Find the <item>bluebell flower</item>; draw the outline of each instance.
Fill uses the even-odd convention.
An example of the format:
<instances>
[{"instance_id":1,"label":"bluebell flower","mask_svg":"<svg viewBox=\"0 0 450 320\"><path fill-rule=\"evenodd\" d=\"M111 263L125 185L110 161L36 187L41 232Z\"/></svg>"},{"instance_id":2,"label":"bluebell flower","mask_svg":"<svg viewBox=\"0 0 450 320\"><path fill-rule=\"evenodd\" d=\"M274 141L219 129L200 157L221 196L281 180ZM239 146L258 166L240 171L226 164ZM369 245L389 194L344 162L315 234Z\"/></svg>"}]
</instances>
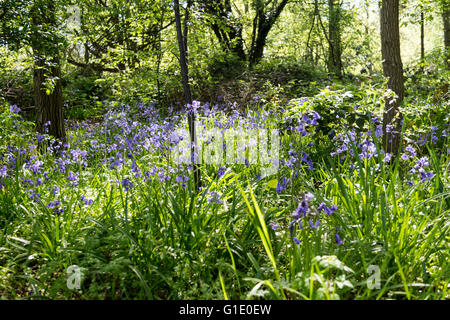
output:
<instances>
[{"instance_id":1,"label":"bluebell flower","mask_svg":"<svg viewBox=\"0 0 450 320\"><path fill-rule=\"evenodd\" d=\"M298 245L302 242L296 237L291 238L293 239L294 244Z\"/></svg>"},{"instance_id":2,"label":"bluebell flower","mask_svg":"<svg viewBox=\"0 0 450 320\"><path fill-rule=\"evenodd\" d=\"M31 171L35 174L39 174L40 172L40 170L43 164L43 162L38 160L39 161L37 161L30 166L29 167Z\"/></svg>"},{"instance_id":3,"label":"bluebell flower","mask_svg":"<svg viewBox=\"0 0 450 320\"><path fill-rule=\"evenodd\" d=\"M298 219L294 219L296 220L291 221L289 225L289 228L288 228L291 235L292 235L294 231L294 227L295 223L299 220Z\"/></svg>"},{"instance_id":4,"label":"bluebell flower","mask_svg":"<svg viewBox=\"0 0 450 320\"><path fill-rule=\"evenodd\" d=\"M223 202L224 201L220 200L220 196L219 193L218 193L214 191L213 190L210 194L210 198L208 200L209 204L210 203L222 204Z\"/></svg>"},{"instance_id":5,"label":"bluebell flower","mask_svg":"<svg viewBox=\"0 0 450 320\"><path fill-rule=\"evenodd\" d=\"M379 138L383 136L383 130L382 125L378 125L375 130L375 135L378 139Z\"/></svg>"},{"instance_id":6,"label":"bluebell flower","mask_svg":"<svg viewBox=\"0 0 450 320\"><path fill-rule=\"evenodd\" d=\"M81 196L81 202L82 200L84 204L88 206L92 205L93 201L93 200L85 198L84 196Z\"/></svg>"},{"instance_id":7,"label":"bluebell flower","mask_svg":"<svg viewBox=\"0 0 450 320\"><path fill-rule=\"evenodd\" d=\"M270 225L272 229L272 230L276 230L280 227L278 223L272 222L271 221Z\"/></svg>"},{"instance_id":8,"label":"bluebell flower","mask_svg":"<svg viewBox=\"0 0 450 320\"><path fill-rule=\"evenodd\" d=\"M73 186L78 186L78 183L79 179L76 173L74 173L71 171L69 171L69 175L67 176L67 180L71 181Z\"/></svg>"},{"instance_id":9,"label":"bluebell flower","mask_svg":"<svg viewBox=\"0 0 450 320\"><path fill-rule=\"evenodd\" d=\"M18 107L17 106L17 105L12 105L9 107L9 111L12 113L17 114L22 110Z\"/></svg>"},{"instance_id":10,"label":"bluebell flower","mask_svg":"<svg viewBox=\"0 0 450 320\"><path fill-rule=\"evenodd\" d=\"M134 187L133 186L133 184L128 178L124 178L121 182L122 185L126 192L128 192L130 188Z\"/></svg>"},{"instance_id":11,"label":"bluebell flower","mask_svg":"<svg viewBox=\"0 0 450 320\"><path fill-rule=\"evenodd\" d=\"M0 169L0 178L4 177L3 178L9 177L8 176L8 170L6 166L4 165L5 166L1 166Z\"/></svg>"},{"instance_id":12,"label":"bluebell flower","mask_svg":"<svg viewBox=\"0 0 450 320\"><path fill-rule=\"evenodd\" d=\"M305 194L304 200L308 203L312 201L315 197L312 193L309 192Z\"/></svg>"},{"instance_id":13,"label":"bluebell flower","mask_svg":"<svg viewBox=\"0 0 450 320\"><path fill-rule=\"evenodd\" d=\"M38 202L36 201L39 200L41 196L41 193L37 192L34 192L36 193L33 193L29 196L31 197L29 198L34 200L34 202Z\"/></svg>"},{"instance_id":14,"label":"bluebell flower","mask_svg":"<svg viewBox=\"0 0 450 320\"><path fill-rule=\"evenodd\" d=\"M338 233L336 233L335 236L336 243L339 245L341 245L343 242L340 237Z\"/></svg>"},{"instance_id":15,"label":"bluebell flower","mask_svg":"<svg viewBox=\"0 0 450 320\"><path fill-rule=\"evenodd\" d=\"M412 146L408 146L405 148L405 152L406 151L412 156L410 157L415 157L416 155L416 151Z\"/></svg>"},{"instance_id":16,"label":"bluebell flower","mask_svg":"<svg viewBox=\"0 0 450 320\"><path fill-rule=\"evenodd\" d=\"M309 222L310 228L313 229L317 229L319 226L319 219L317 219L314 223L312 219L310 219Z\"/></svg>"},{"instance_id":17,"label":"bluebell flower","mask_svg":"<svg viewBox=\"0 0 450 320\"><path fill-rule=\"evenodd\" d=\"M434 173L430 172L421 172L421 179L423 182L427 181L431 181L431 180L434 175Z\"/></svg>"},{"instance_id":18,"label":"bluebell flower","mask_svg":"<svg viewBox=\"0 0 450 320\"><path fill-rule=\"evenodd\" d=\"M37 187L43 184L43 179L40 177L39 176L36 180L35 185Z\"/></svg>"},{"instance_id":19,"label":"bluebell flower","mask_svg":"<svg viewBox=\"0 0 450 320\"><path fill-rule=\"evenodd\" d=\"M333 204L330 208L325 205L325 203L321 203L318 208L319 211L323 211L324 212L328 215L332 215L331 214L338 209L337 205Z\"/></svg>"},{"instance_id":20,"label":"bluebell flower","mask_svg":"<svg viewBox=\"0 0 450 320\"><path fill-rule=\"evenodd\" d=\"M288 186L290 182L290 181L289 177L287 180L284 176L283 178L280 182L280 179L277 183L276 190L277 193L280 193L285 190Z\"/></svg>"},{"instance_id":21,"label":"bluebell flower","mask_svg":"<svg viewBox=\"0 0 450 320\"><path fill-rule=\"evenodd\" d=\"M47 208L52 209L53 209L59 206L62 203L58 200L54 200L56 201L52 201L47 204Z\"/></svg>"},{"instance_id":22,"label":"bluebell flower","mask_svg":"<svg viewBox=\"0 0 450 320\"><path fill-rule=\"evenodd\" d=\"M417 170L417 166L420 167L424 168L429 166L429 162L427 157L425 156L417 160L416 168Z\"/></svg>"},{"instance_id":23,"label":"bluebell flower","mask_svg":"<svg viewBox=\"0 0 450 320\"><path fill-rule=\"evenodd\" d=\"M219 180L225 173L226 169L227 168L223 166L221 167L217 170L217 176Z\"/></svg>"},{"instance_id":24,"label":"bluebell flower","mask_svg":"<svg viewBox=\"0 0 450 320\"><path fill-rule=\"evenodd\" d=\"M141 176L142 178L142 173L140 169L137 165L134 159L133 159L132 163L131 170L134 174L135 176L140 178Z\"/></svg>"}]
</instances>

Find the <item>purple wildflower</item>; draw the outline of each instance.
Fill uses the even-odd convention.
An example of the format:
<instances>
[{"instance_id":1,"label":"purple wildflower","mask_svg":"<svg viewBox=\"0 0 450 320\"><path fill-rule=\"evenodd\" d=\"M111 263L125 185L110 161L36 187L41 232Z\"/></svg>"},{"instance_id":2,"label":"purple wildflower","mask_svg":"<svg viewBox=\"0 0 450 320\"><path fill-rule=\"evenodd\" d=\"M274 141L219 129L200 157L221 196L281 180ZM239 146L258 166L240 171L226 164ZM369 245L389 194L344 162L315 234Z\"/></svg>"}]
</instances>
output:
<instances>
[{"instance_id":1,"label":"purple wildflower","mask_svg":"<svg viewBox=\"0 0 450 320\"><path fill-rule=\"evenodd\" d=\"M9 109L10 112L16 114L17 114L22 110L18 107L17 106L17 105L11 105Z\"/></svg>"},{"instance_id":2,"label":"purple wildflower","mask_svg":"<svg viewBox=\"0 0 450 320\"><path fill-rule=\"evenodd\" d=\"M416 151L412 146L408 146L405 148L405 152L406 150L411 156L412 157L416 156Z\"/></svg>"},{"instance_id":3,"label":"purple wildflower","mask_svg":"<svg viewBox=\"0 0 450 320\"><path fill-rule=\"evenodd\" d=\"M318 218L314 223L312 219L310 219L309 222L310 228L313 229L317 229L319 226L319 222Z\"/></svg>"},{"instance_id":4,"label":"purple wildflower","mask_svg":"<svg viewBox=\"0 0 450 320\"><path fill-rule=\"evenodd\" d=\"M335 236L336 243L339 245L341 245L343 242L340 237L338 233L336 233Z\"/></svg>"},{"instance_id":5,"label":"purple wildflower","mask_svg":"<svg viewBox=\"0 0 450 320\"><path fill-rule=\"evenodd\" d=\"M5 178L8 177L8 170L6 166L2 166L1 168L0 166L0 178L3 177Z\"/></svg>"},{"instance_id":6,"label":"purple wildflower","mask_svg":"<svg viewBox=\"0 0 450 320\"><path fill-rule=\"evenodd\" d=\"M272 222L271 221L270 225L272 229L272 230L276 230L280 227L278 223Z\"/></svg>"},{"instance_id":7,"label":"purple wildflower","mask_svg":"<svg viewBox=\"0 0 450 320\"><path fill-rule=\"evenodd\" d=\"M54 200L56 201L52 201L48 203L47 208L52 209L53 209L59 206L62 203L58 200Z\"/></svg>"},{"instance_id":8,"label":"purple wildflower","mask_svg":"<svg viewBox=\"0 0 450 320\"><path fill-rule=\"evenodd\" d=\"M209 204L210 203L222 204L223 202L220 198L220 197L219 193L218 193L214 191L213 190L210 194L210 198L208 200Z\"/></svg>"},{"instance_id":9,"label":"purple wildflower","mask_svg":"<svg viewBox=\"0 0 450 320\"><path fill-rule=\"evenodd\" d=\"M132 182L127 178L124 178L121 182L122 186L125 190L127 192L134 186Z\"/></svg>"},{"instance_id":10,"label":"purple wildflower","mask_svg":"<svg viewBox=\"0 0 450 320\"><path fill-rule=\"evenodd\" d=\"M84 196L81 196L81 201L83 201L85 205L89 206L92 205L93 201L93 200L85 198Z\"/></svg>"},{"instance_id":11,"label":"purple wildflower","mask_svg":"<svg viewBox=\"0 0 450 320\"><path fill-rule=\"evenodd\" d=\"M290 181L289 177L288 179L284 177L283 178L281 181L279 180L276 187L276 192L279 193L280 193L285 190L288 186L290 182Z\"/></svg>"},{"instance_id":12,"label":"purple wildflower","mask_svg":"<svg viewBox=\"0 0 450 320\"><path fill-rule=\"evenodd\" d=\"M69 171L69 175L67 176L67 180L71 181L73 186L78 186L78 183L79 179L76 173L74 173L71 171Z\"/></svg>"}]
</instances>

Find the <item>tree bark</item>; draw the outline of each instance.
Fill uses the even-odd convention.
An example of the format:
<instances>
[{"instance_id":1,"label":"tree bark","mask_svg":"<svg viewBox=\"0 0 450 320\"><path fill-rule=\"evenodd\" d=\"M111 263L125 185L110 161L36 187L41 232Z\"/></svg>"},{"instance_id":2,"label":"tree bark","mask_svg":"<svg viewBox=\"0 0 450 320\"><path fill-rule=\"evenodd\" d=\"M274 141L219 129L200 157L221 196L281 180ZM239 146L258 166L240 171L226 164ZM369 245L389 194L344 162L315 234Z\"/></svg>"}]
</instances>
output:
<instances>
[{"instance_id":1,"label":"tree bark","mask_svg":"<svg viewBox=\"0 0 450 320\"><path fill-rule=\"evenodd\" d=\"M341 10L339 2L335 3L336 0L328 0L329 12L329 34L328 41L329 39L328 60L327 66L329 72L339 77L343 76L342 75L342 59L341 40L340 21L341 15L340 10Z\"/></svg>"},{"instance_id":2,"label":"tree bark","mask_svg":"<svg viewBox=\"0 0 450 320\"><path fill-rule=\"evenodd\" d=\"M186 105L192 105L192 98L191 91L189 83L188 68L186 57L187 47L187 26L183 35L180 15L179 6L179 0L174 0L174 10L176 23L177 37L180 56L179 59L182 78L182 83L184 92L185 100ZM195 191L197 192L201 186L201 182L200 171L198 165L195 161L196 160L194 156L195 148L197 145L196 141L195 126L195 115L193 111L188 114L188 121L190 134L191 148L191 159L193 167L194 179Z\"/></svg>"},{"instance_id":3,"label":"tree bark","mask_svg":"<svg viewBox=\"0 0 450 320\"><path fill-rule=\"evenodd\" d=\"M65 140L66 137L64 123L64 115L62 95L61 74L58 45L52 42L56 41L40 30L42 29L50 33L56 25L55 3L52 1L47 1L39 10L36 6L32 11L32 21L37 31L32 33L32 46L34 58L34 73L33 77L34 95L36 113L36 128L39 133L47 133L58 139ZM51 80L52 84L48 85Z\"/></svg>"},{"instance_id":4,"label":"tree bark","mask_svg":"<svg viewBox=\"0 0 450 320\"><path fill-rule=\"evenodd\" d=\"M253 31L252 42L249 55L249 67L252 68L255 64L259 62L263 56L264 48L266 43L267 37L271 29L288 2L288 0L283 0L277 5L274 4L274 9L271 11L265 13L263 1L257 1L256 8L256 14L255 18L253 22Z\"/></svg>"},{"instance_id":5,"label":"tree bark","mask_svg":"<svg viewBox=\"0 0 450 320\"><path fill-rule=\"evenodd\" d=\"M39 56L35 56L35 65L33 81L34 83L34 93L35 105L37 113L36 118L36 127L38 132L43 133L48 133L56 138L64 140L66 136L64 124L64 118L62 94L61 77L59 62L59 57L55 57L51 59L52 65L49 67L45 60L45 57L37 55ZM49 80L46 76L47 72L55 81L54 86L52 90L46 88L45 83Z\"/></svg>"},{"instance_id":6,"label":"tree bark","mask_svg":"<svg viewBox=\"0 0 450 320\"><path fill-rule=\"evenodd\" d=\"M247 57L244 48L244 41L242 35L242 24L233 17L232 9L230 0L207 0L202 2L202 8L212 17L208 19L210 25L219 42L224 49L235 54L242 60L245 61Z\"/></svg>"},{"instance_id":7,"label":"tree bark","mask_svg":"<svg viewBox=\"0 0 450 320\"><path fill-rule=\"evenodd\" d=\"M424 17L424 13L422 9L420 17L420 25L421 29L420 33L421 41L421 63L422 67L425 61L425 45L424 41L425 37L424 28L425 22ZM423 67L422 68L423 70Z\"/></svg>"},{"instance_id":8,"label":"tree bark","mask_svg":"<svg viewBox=\"0 0 450 320\"><path fill-rule=\"evenodd\" d=\"M446 53L445 58L446 56L446 64L448 69L450 69L450 2L447 0L443 0L442 16L443 20L444 32L444 42Z\"/></svg>"},{"instance_id":9,"label":"tree bark","mask_svg":"<svg viewBox=\"0 0 450 320\"><path fill-rule=\"evenodd\" d=\"M398 154L400 142L402 116L399 109L401 103L404 97L404 84L403 69L401 57L400 46L399 17L399 0L383 0L380 12L380 21L381 43L384 75L388 78L388 88L392 90L398 96L394 99L389 98L386 101L383 119L383 146L385 151L395 156Z\"/></svg>"}]
</instances>

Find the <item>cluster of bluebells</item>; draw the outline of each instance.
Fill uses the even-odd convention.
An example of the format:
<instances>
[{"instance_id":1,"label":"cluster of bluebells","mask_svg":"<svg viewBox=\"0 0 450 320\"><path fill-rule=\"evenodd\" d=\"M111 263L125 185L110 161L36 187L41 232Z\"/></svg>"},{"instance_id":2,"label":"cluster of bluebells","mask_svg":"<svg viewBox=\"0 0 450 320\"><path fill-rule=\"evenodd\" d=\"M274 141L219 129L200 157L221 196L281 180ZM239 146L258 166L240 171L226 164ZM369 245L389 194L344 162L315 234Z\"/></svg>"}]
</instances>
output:
<instances>
[{"instance_id":1,"label":"cluster of bluebells","mask_svg":"<svg viewBox=\"0 0 450 320\"><path fill-rule=\"evenodd\" d=\"M85 197L82 194L81 199L82 203L86 206L91 206L93 204L93 200L91 199L89 199Z\"/></svg>"},{"instance_id":2,"label":"cluster of bluebells","mask_svg":"<svg viewBox=\"0 0 450 320\"><path fill-rule=\"evenodd\" d=\"M282 179L278 180L276 187L276 192L279 194L284 191L289 187L291 182L290 183L290 178L283 177Z\"/></svg>"},{"instance_id":3,"label":"cluster of bluebells","mask_svg":"<svg viewBox=\"0 0 450 320\"><path fill-rule=\"evenodd\" d=\"M67 141L54 141L46 134L37 134L19 146L9 144L0 152L0 188L7 187L9 181L15 181L16 175L25 192L32 201L46 200L48 195L53 199L58 194L70 189L86 185L85 176L82 171L96 166L100 177L104 173L125 178L119 181L114 180L110 182L128 193L137 183L154 181L187 188L189 181L188 171L192 166L171 166L166 160L179 141L172 134L179 123L185 123L186 117L185 109L176 114L170 109L167 116L163 116L153 104L137 104L138 113L128 106L109 107L101 124L92 121L74 122L66 122L69 129ZM284 119L284 110L273 111L262 108L256 110L240 111L237 105L200 103L196 101L186 108L188 112L195 113L205 126L223 130L237 126L247 129L266 129L268 122L275 118L285 126L280 129L298 133L299 140L286 147L287 157L281 161L282 168L292 170L295 179L303 166L310 170L314 169L312 160L302 142L311 140L311 136L317 131L320 115L314 111L307 111L303 114ZM369 133L358 133L351 131L347 134L337 134L334 139L339 148L331 155L345 158L346 153L353 156L353 143L359 148L358 155L362 158L371 158L376 156L376 149ZM428 159L419 158L410 173L425 181L431 179L433 175L428 169ZM282 177L276 187L276 192L281 193L291 186L292 178ZM408 161L417 158L414 149L406 148L402 159L408 156ZM47 145L48 156L38 156L37 144ZM218 192L209 194L209 203L222 203ZM305 222L313 229L319 227L319 219L311 218ZM8 110L15 119L20 111L19 107L12 105ZM334 211L334 207L319 206L318 211L327 214ZM434 142L439 136L437 128L433 127L429 138ZM215 172L219 180L228 169L222 166ZM375 136L379 139L382 135L382 127L378 123L375 127ZM58 178L65 183L66 189L59 190L55 182ZM81 204L91 205L93 201L82 197ZM62 210L61 206L50 202L53 209ZM383 159L389 163L391 154L386 154ZM448 128L439 135L448 137ZM305 98L298 103L304 104L309 99ZM149 164L149 154L153 155ZM308 206L308 215L312 212ZM44 126L49 128L49 122ZM312 147L311 141L307 147Z\"/></svg>"},{"instance_id":4,"label":"cluster of bluebells","mask_svg":"<svg viewBox=\"0 0 450 320\"><path fill-rule=\"evenodd\" d=\"M413 168L408 172L417 180L424 182L429 181L434 177L434 173L430 171L427 171L429 167L429 161L427 156L424 156L418 159L417 158L417 153L413 146L406 146L404 152L401 156L401 160L406 162L410 161L414 164ZM412 186L415 184L414 179L411 179L408 181L408 185ZM415 158L417 161L413 162Z\"/></svg>"},{"instance_id":5,"label":"cluster of bluebells","mask_svg":"<svg viewBox=\"0 0 450 320\"><path fill-rule=\"evenodd\" d=\"M426 171L429 166L429 162L428 157L424 156L424 157L419 158L416 162L414 166L410 171L411 174L414 175L423 182L429 181L433 178L434 174L434 173L430 171ZM414 182L415 181L411 180L407 182L410 186L414 185Z\"/></svg>"},{"instance_id":6,"label":"cluster of bluebells","mask_svg":"<svg viewBox=\"0 0 450 320\"><path fill-rule=\"evenodd\" d=\"M303 151L301 152L297 152L293 150L293 147L291 143L291 145L288 154L289 158L286 160L282 160L280 164L285 166L289 169L298 169L305 163L310 171L314 170L314 168L312 160L309 155L309 154Z\"/></svg>"},{"instance_id":7,"label":"cluster of bluebells","mask_svg":"<svg viewBox=\"0 0 450 320\"><path fill-rule=\"evenodd\" d=\"M313 201L315 197L312 193L306 193L304 197L300 202L297 207L292 214L292 219L289 224L289 232L290 236L295 244L300 244L301 242L296 235L296 230L302 230L306 227L312 230L318 229L320 228L321 212L328 216L333 214L338 208L334 203L330 208L324 203L320 203L317 209L312 205L312 201ZM342 244L342 241L336 229L335 235L336 243L338 244ZM279 225L275 223L271 223L271 227L275 230L279 228Z\"/></svg>"},{"instance_id":8,"label":"cluster of bluebells","mask_svg":"<svg viewBox=\"0 0 450 320\"><path fill-rule=\"evenodd\" d=\"M378 155L376 146L372 139L370 132L366 132L356 133L354 129L345 134L339 133L334 136L332 140L338 146L337 149L330 154L332 157L339 156L341 161L345 160L348 154L349 155L354 158L355 154L355 149L358 153L359 151L358 156L361 160L366 159L370 159Z\"/></svg>"},{"instance_id":9,"label":"cluster of bluebells","mask_svg":"<svg viewBox=\"0 0 450 320\"><path fill-rule=\"evenodd\" d=\"M427 133L423 134L418 137L416 141L418 145L423 146L428 142L430 142L434 145L438 143L440 139L445 139L450 136L450 125L449 123L445 123L443 128L440 129L438 126L431 126L430 131ZM448 148L448 153L450 153L450 145Z\"/></svg>"},{"instance_id":10,"label":"cluster of bluebells","mask_svg":"<svg viewBox=\"0 0 450 320\"><path fill-rule=\"evenodd\" d=\"M56 201L51 201L47 204L47 208L52 209L53 209L54 213L58 215L62 214L64 211L63 207L62 209L61 206L61 202L58 200L54 200Z\"/></svg>"},{"instance_id":11,"label":"cluster of bluebells","mask_svg":"<svg viewBox=\"0 0 450 320\"><path fill-rule=\"evenodd\" d=\"M124 192L129 192L129 191L134 185L128 178L124 178L123 180L122 178L121 184L123 188L126 191Z\"/></svg>"},{"instance_id":12,"label":"cluster of bluebells","mask_svg":"<svg viewBox=\"0 0 450 320\"><path fill-rule=\"evenodd\" d=\"M337 147L331 154L332 157L339 156L341 162L348 156L355 157L355 150L360 153L356 154L361 160L375 158L378 156L376 145L373 141L372 132L361 132L357 134L354 129L345 134L339 133L334 136L333 141L336 143ZM399 157L404 164L413 166L413 168L409 171L413 178L407 182L410 186L415 184L414 180L423 181L421 182L429 181L433 178L434 173L428 170L429 166L429 162L426 156L417 159L418 155L416 150L412 145L407 145ZM433 125L430 135L432 144L438 140L437 135L438 128ZM385 152L381 150L383 162L390 163L394 155ZM375 137L380 139L383 135L382 125L378 124L375 128ZM442 130L440 137L447 137L448 135L449 128ZM373 120L376 124L378 120L374 116ZM349 165L353 168L353 164ZM448 151L450 153L450 147Z\"/></svg>"},{"instance_id":13,"label":"cluster of bluebells","mask_svg":"<svg viewBox=\"0 0 450 320\"><path fill-rule=\"evenodd\" d=\"M281 130L294 133L298 133L300 136L297 147L299 147L303 150L299 152L294 150L296 146L291 143L288 151L286 160L281 160L281 165L286 167L289 169L298 169L304 164L306 164L308 170L314 170L314 166L309 154L305 151L308 147L312 147L314 145L312 141L310 141L306 144L302 146L302 140L304 140L306 136L311 136L319 130L318 125L319 125L318 121L321 117L316 111L308 110L298 116L296 115L293 117L289 116L282 119L281 124L282 122ZM295 103L302 105L309 99L307 98L303 98Z\"/></svg>"},{"instance_id":14,"label":"cluster of bluebells","mask_svg":"<svg viewBox=\"0 0 450 320\"><path fill-rule=\"evenodd\" d=\"M221 204L224 202L220 199L220 194L217 192L215 191L211 191L209 195L208 203Z\"/></svg>"}]
</instances>

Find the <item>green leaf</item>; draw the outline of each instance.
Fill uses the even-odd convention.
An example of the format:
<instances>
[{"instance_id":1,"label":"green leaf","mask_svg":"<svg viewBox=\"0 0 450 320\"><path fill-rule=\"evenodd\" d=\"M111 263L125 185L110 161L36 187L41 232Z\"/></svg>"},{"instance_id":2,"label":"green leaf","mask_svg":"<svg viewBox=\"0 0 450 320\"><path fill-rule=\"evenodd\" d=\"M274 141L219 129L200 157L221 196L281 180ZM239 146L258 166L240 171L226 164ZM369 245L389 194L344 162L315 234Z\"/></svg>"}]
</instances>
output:
<instances>
[{"instance_id":1,"label":"green leaf","mask_svg":"<svg viewBox=\"0 0 450 320\"><path fill-rule=\"evenodd\" d=\"M274 179L270 181L267 184L267 185L270 189L271 188L275 189L277 187L278 181L277 179Z\"/></svg>"}]
</instances>

